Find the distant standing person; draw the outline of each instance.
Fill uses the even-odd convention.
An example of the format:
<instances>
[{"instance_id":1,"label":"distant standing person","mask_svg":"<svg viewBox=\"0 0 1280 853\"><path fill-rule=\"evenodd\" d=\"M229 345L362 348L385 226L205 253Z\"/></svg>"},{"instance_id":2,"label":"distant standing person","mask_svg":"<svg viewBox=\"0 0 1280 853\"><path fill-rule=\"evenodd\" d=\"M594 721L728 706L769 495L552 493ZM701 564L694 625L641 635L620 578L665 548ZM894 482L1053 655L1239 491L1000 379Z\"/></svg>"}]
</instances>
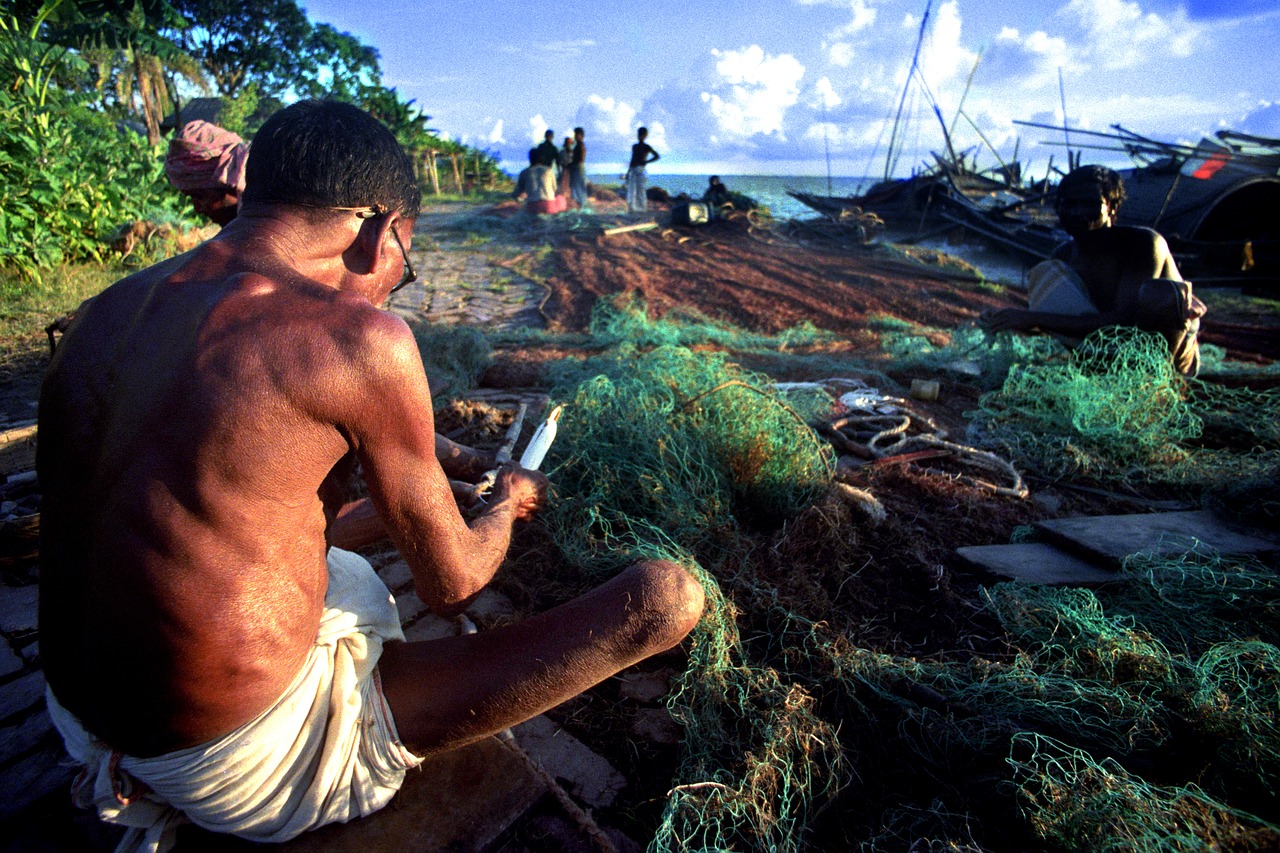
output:
<instances>
[{"instance_id":1,"label":"distant standing person","mask_svg":"<svg viewBox=\"0 0 1280 853\"><path fill-rule=\"evenodd\" d=\"M629 212L647 212L646 184L646 165L656 161L661 157L646 141L648 134L647 128L641 127L637 131L638 142L632 146L632 151L627 178L627 202Z\"/></svg>"},{"instance_id":2,"label":"distant standing person","mask_svg":"<svg viewBox=\"0 0 1280 853\"><path fill-rule=\"evenodd\" d=\"M544 135L544 141L537 146L538 159L541 165L551 167L554 169L558 168L559 150L554 142L554 130L548 129Z\"/></svg>"},{"instance_id":3,"label":"distant standing person","mask_svg":"<svg viewBox=\"0 0 1280 853\"><path fill-rule=\"evenodd\" d=\"M580 207L585 207L587 203L587 191L586 186L584 128L577 126L574 130L574 143L573 154L569 169L570 173L570 188L573 199Z\"/></svg>"},{"instance_id":4,"label":"distant standing person","mask_svg":"<svg viewBox=\"0 0 1280 853\"><path fill-rule=\"evenodd\" d=\"M558 157L558 163L559 171L557 195L568 198L570 191L570 171L574 150L574 138L566 136Z\"/></svg>"}]
</instances>

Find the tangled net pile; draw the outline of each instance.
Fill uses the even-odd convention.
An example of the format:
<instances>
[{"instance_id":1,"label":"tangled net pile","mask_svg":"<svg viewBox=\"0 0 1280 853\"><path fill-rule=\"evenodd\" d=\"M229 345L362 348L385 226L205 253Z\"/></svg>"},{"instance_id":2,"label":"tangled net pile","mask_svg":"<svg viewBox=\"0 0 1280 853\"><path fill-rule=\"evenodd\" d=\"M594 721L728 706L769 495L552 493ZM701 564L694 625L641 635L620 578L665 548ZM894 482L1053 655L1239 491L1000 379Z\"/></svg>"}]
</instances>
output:
<instances>
[{"instance_id":1,"label":"tangled net pile","mask_svg":"<svg viewBox=\"0 0 1280 853\"><path fill-rule=\"evenodd\" d=\"M686 752L654 845L659 850L797 849L814 799L833 789L840 775L841 756L834 730L814 714L810 694L773 670L749 661L738 632L735 607L720 586L739 569L751 543L748 528L795 515L826 490L831 478L831 454L798 414L770 390L771 382L731 366L723 355L697 355L684 348L665 346L643 354L628 345L582 368L596 376L578 385L569 402L563 439L556 445L552 477L562 498L546 520L564 554L588 571L612 570L641 556L675 559L693 570L707 591L707 613L695 632L688 669L673 690L671 709L686 730Z\"/></svg>"},{"instance_id":2,"label":"tangled net pile","mask_svg":"<svg viewBox=\"0 0 1280 853\"><path fill-rule=\"evenodd\" d=\"M1227 387L1181 376L1173 370L1162 338L1119 326L1094 332L1067 360L1059 363L1029 363L1012 367L1001 389L982 397L971 437L977 443L1004 449L1018 461L1051 478L1074 476L1207 487L1248 478L1275 478L1280 469L1280 388L1261 391Z\"/></svg>"},{"instance_id":3,"label":"tangled net pile","mask_svg":"<svg viewBox=\"0 0 1280 853\"><path fill-rule=\"evenodd\" d=\"M974 627L996 637L982 652L960 650L922 659L860 647L856 629L791 594L789 580L830 569L779 554L779 522L802 523L831 487L831 453L804 423L821 402L782 398L768 378L745 371L722 354L696 353L671 343L646 351L626 341L600 356L563 368L555 396L568 404L547 468L560 496L546 522L566 559L592 579L643 556L673 559L692 570L707 590L708 609L693 638L687 668L674 685L668 708L685 730L678 773L671 785L650 851L850 849L1061 849L1164 850L1215 845L1223 849L1267 849L1280 843L1275 820L1280 802L1280 577L1266 564L1196 554L1131 560L1115 583L1098 592L1003 584L986 591ZM1171 396L1141 426L1168 433L1196 417Z\"/></svg>"}]
</instances>

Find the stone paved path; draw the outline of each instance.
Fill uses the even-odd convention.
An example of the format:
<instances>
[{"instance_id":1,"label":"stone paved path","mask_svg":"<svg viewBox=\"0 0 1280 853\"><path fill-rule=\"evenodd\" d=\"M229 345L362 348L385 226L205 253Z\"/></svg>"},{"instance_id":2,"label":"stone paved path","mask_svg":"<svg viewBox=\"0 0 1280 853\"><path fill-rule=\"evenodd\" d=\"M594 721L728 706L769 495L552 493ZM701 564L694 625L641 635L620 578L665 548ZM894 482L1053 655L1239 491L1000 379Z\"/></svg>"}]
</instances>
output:
<instances>
[{"instance_id":1,"label":"stone paved path","mask_svg":"<svg viewBox=\"0 0 1280 853\"><path fill-rule=\"evenodd\" d=\"M485 236L463 232L468 208L450 204L426 207L418 220L411 257L419 272L419 280L391 298L389 308L407 320L424 319L433 323L481 326L496 330L528 327L541 328L546 324L537 307L546 294L542 286L497 262L515 257L520 251L516 248L476 246Z\"/></svg>"}]
</instances>

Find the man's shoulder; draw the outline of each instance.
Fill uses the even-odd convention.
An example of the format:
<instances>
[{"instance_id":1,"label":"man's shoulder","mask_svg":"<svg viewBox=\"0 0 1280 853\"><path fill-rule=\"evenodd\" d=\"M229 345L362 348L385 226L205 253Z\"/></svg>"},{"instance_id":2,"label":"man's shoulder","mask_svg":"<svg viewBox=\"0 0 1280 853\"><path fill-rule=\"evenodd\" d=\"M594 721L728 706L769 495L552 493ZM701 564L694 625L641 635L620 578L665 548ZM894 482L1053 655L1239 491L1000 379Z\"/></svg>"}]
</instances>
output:
<instances>
[{"instance_id":1,"label":"man's shoulder","mask_svg":"<svg viewBox=\"0 0 1280 853\"><path fill-rule=\"evenodd\" d=\"M1106 230L1112 240L1122 244L1139 246L1165 244L1165 239L1159 232L1152 228L1144 226L1122 225L1114 225Z\"/></svg>"}]
</instances>

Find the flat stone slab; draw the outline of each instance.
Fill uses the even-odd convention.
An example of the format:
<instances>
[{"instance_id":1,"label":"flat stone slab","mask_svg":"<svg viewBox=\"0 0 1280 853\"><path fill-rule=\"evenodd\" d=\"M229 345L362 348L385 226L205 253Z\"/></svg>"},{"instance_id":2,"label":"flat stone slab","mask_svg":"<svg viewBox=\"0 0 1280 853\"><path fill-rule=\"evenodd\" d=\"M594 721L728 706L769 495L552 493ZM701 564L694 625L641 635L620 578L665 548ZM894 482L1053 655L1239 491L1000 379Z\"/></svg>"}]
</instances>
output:
<instances>
[{"instance_id":1,"label":"flat stone slab","mask_svg":"<svg viewBox=\"0 0 1280 853\"><path fill-rule=\"evenodd\" d=\"M449 851L453 853L480 852L521 816L547 789L544 781L507 747L494 738L488 738L473 745L429 758L418 770L408 772L404 786L388 806L375 814L345 824L328 826L305 834L275 849L291 853L403 853L407 851Z\"/></svg>"},{"instance_id":2,"label":"flat stone slab","mask_svg":"<svg viewBox=\"0 0 1280 853\"><path fill-rule=\"evenodd\" d=\"M576 798L592 808L601 808L612 804L618 794L627 784L626 778L605 759L546 717L540 715L515 727L514 734L518 745Z\"/></svg>"},{"instance_id":3,"label":"flat stone slab","mask_svg":"<svg viewBox=\"0 0 1280 853\"><path fill-rule=\"evenodd\" d=\"M1244 530L1227 526L1209 511L1194 511L1056 519L1037 522L1034 526L1052 542L1073 553L1118 567L1126 557L1139 552L1150 551L1163 554L1184 552L1194 547L1224 555L1241 555L1280 550L1280 535L1258 530Z\"/></svg>"},{"instance_id":4,"label":"flat stone slab","mask_svg":"<svg viewBox=\"0 0 1280 853\"><path fill-rule=\"evenodd\" d=\"M1103 569L1090 562L1067 553L1048 543L1035 542L1017 544L961 547L955 552L965 561L978 568L1014 580L1045 585L1087 585L1103 583L1115 580L1116 576L1114 569Z\"/></svg>"}]
</instances>

